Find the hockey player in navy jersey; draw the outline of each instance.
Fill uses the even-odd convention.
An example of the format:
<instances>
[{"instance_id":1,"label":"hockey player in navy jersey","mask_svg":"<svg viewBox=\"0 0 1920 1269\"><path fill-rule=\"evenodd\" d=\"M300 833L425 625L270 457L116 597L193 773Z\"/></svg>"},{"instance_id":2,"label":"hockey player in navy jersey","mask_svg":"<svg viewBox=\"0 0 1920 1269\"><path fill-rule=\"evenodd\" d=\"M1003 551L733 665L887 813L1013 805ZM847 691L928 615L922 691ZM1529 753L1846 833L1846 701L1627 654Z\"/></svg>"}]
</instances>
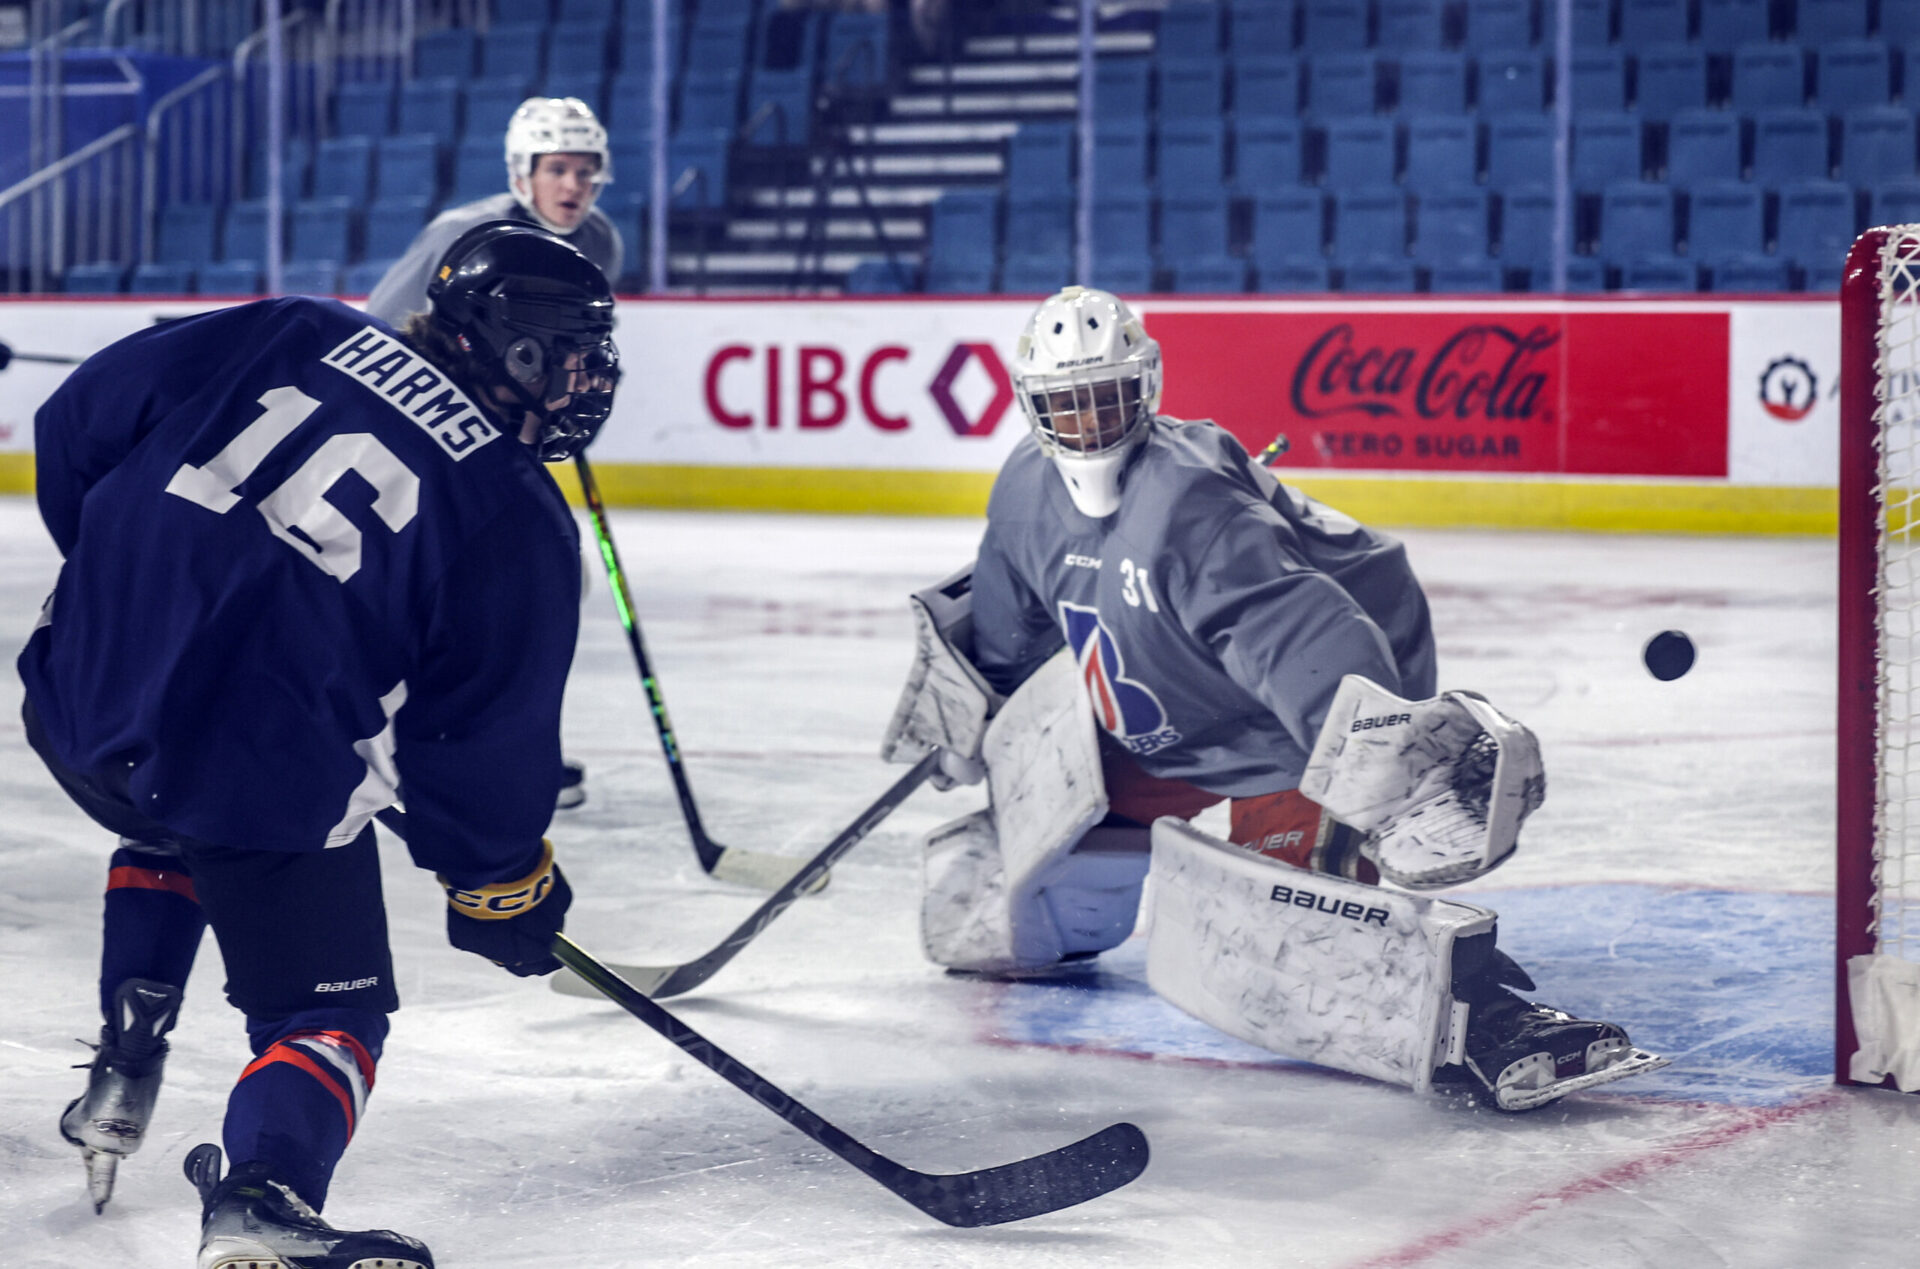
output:
<instances>
[{"instance_id":1,"label":"hockey player in navy jersey","mask_svg":"<svg viewBox=\"0 0 1920 1269\"><path fill-rule=\"evenodd\" d=\"M1132 934L1149 865L1155 880L1148 919L1148 980L1160 995L1220 1029L1278 1052L1416 1088L1460 1081L1512 1111L1665 1063L1632 1047L1621 1029L1535 1004L1510 991L1534 984L1494 943L1493 912L1418 893L1481 876L1512 854L1520 823L1545 796L1535 737L1473 692L1436 693L1436 658L1427 602L1400 543L1282 484L1221 427L1160 415L1161 353L1129 306L1107 293L1073 286L1041 304L1019 340L1013 377L1030 428L997 477L972 570L914 597L920 651L884 748L897 761L939 747L948 779L989 781L990 807L935 831L926 842L922 935L930 959L959 971L1018 974L1097 954ZM1188 821L1218 803L1230 803L1227 841L1199 832Z\"/></svg>"},{"instance_id":2,"label":"hockey player in navy jersey","mask_svg":"<svg viewBox=\"0 0 1920 1269\"><path fill-rule=\"evenodd\" d=\"M544 838L560 777L559 710L577 628L578 530L544 467L588 442L607 417L617 376L611 291L599 269L563 240L531 226L498 222L465 234L442 259L425 313L399 332L333 300L278 298L169 322L125 338L81 365L36 415L37 500L64 561L54 592L20 659L28 738L66 792L120 841L109 871L100 990L105 1023L85 1091L60 1118L61 1133L83 1152L95 1206L108 1201L117 1161L139 1149L159 1091L167 1042L203 929L212 926L254 1055L229 1097L221 1149L203 1144L186 1161L204 1202L199 1269L432 1266L421 1243L387 1231L336 1231L316 1215L370 1094L396 996L372 818L404 798L409 852L446 887L449 941L522 975L547 974L571 893Z\"/></svg>"}]
</instances>

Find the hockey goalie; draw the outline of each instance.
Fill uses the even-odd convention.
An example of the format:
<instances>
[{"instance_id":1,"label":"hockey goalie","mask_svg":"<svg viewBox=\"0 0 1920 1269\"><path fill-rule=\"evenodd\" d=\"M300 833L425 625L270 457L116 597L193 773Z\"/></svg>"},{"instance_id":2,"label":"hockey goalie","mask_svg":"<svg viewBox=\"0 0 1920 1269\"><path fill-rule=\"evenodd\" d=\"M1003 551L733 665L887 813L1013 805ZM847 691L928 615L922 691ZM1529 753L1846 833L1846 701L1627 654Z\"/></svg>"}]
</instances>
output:
<instances>
[{"instance_id":1,"label":"hockey goalie","mask_svg":"<svg viewBox=\"0 0 1920 1269\"><path fill-rule=\"evenodd\" d=\"M923 942L930 960L956 971L1014 975L1096 955L1145 930L1151 988L1199 1020L1271 1051L1415 1089L1461 1084L1502 1110L1520 1111L1667 1063L1633 1046L1622 1028L1532 1001L1530 977L1496 945L1495 912L1429 893L1484 875L1513 854L1523 820L1543 802L1546 777L1534 735L1473 692L1439 692L1428 604L1399 543L1280 483L1222 428L1159 414L1161 353L1136 316L1116 296L1075 286L1042 303L1019 338L1015 390L1031 428L998 475L974 566L914 596L917 656L882 749L891 762L941 751L941 784L987 782L988 807L938 828L924 841ZM1197 830L1192 818L1223 801L1230 805L1226 841ZM1152 911L1139 912L1150 869Z\"/></svg>"}]
</instances>

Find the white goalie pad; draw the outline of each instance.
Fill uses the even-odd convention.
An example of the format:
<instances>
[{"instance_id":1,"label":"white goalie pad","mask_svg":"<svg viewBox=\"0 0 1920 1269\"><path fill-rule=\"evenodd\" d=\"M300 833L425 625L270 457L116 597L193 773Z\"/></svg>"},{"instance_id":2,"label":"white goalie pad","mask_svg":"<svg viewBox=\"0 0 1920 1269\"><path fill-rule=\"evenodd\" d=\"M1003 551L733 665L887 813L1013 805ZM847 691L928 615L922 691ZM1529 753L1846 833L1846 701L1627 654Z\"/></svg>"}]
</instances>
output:
<instances>
[{"instance_id":1,"label":"white goalie pad","mask_svg":"<svg viewBox=\"0 0 1920 1269\"><path fill-rule=\"evenodd\" d=\"M1920 964L1885 955L1856 955L1847 959L1848 991L1852 1008L1852 1018L1859 1047L1849 1058L1848 1078L1862 1083L1877 1084L1890 1076L1902 1092L1920 1091Z\"/></svg>"},{"instance_id":2,"label":"white goalie pad","mask_svg":"<svg viewBox=\"0 0 1920 1269\"><path fill-rule=\"evenodd\" d=\"M1493 930L1495 913L1458 902L1399 893L1287 867L1200 832L1177 818L1161 818L1152 829L1152 891L1148 919L1148 984L1164 999L1219 1030L1275 1053L1422 1091L1430 1089L1434 1068L1461 1060L1467 1010L1451 996L1454 942Z\"/></svg>"},{"instance_id":3,"label":"white goalie pad","mask_svg":"<svg viewBox=\"0 0 1920 1269\"><path fill-rule=\"evenodd\" d=\"M989 808L936 829L924 842L923 942L930 960L953 968L998 971L1049 964L1071 951L1101 950L1127 937L1147 865L1144 851L1119 862L1069 853L1106 813L1107 802L1092 714L1083 694L1074 660L1062 651L1017 690L987 728L982 744L990 801ZM1121 925L1118 937L1098 947L1099 930Z\"/></svg>"},{"instance_id":4,"label":"white goalie pad","mask_svg":"<svg viewBox=\"0 0 1920 1269\"><path fill-rule=\"evenodd\" d=\"M1485 874L1512 855L1522 821L1545 800L1545 775L1534 734L1473 693L1453 691L1419 702L1405 700L1358 675L1347 675L1341 683L1300 784L1300 791L1339 819L1370 834L1360 849L1388 880L1415 890L1456 884Z\"/></svg>"},{"instance_id":5,"label":"white goalie pad","mask_svg":"<svg viewBox=\"0 0 1920 1269\"><path fill-rule=\"evenodd\" d=\"M885 761L906 764L917 762L929 749L940 748L967 759L978 757L989 716L999 700L963 651L971 644L970 566L944 581L909 597L916 630L915 659L882 743L881 755Z\"/></svg>"}]
</instances>

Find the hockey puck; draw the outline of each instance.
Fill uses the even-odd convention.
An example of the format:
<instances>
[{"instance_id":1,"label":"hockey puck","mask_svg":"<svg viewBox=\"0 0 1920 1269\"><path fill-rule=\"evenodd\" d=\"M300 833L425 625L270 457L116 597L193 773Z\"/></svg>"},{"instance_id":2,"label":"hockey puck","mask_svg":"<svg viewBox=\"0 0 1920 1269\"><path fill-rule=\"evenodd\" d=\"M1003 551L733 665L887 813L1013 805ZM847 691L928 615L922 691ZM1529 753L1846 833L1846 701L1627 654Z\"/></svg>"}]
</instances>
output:
<instances>
[{"instance_id":1,"label":"hockey puck","mask_svg":"<svg viewBox=\"0 0 1920 1269\"><path fill-rule=\"evenodd\" d=\"M1686 674L1694 664L1696 652L1693 642L1683 631L1665 630L1652 637L1643 649L1643 659L1647 669L1655 678L1664 681L1672 681Z\"/></svg>"}]
</instances>

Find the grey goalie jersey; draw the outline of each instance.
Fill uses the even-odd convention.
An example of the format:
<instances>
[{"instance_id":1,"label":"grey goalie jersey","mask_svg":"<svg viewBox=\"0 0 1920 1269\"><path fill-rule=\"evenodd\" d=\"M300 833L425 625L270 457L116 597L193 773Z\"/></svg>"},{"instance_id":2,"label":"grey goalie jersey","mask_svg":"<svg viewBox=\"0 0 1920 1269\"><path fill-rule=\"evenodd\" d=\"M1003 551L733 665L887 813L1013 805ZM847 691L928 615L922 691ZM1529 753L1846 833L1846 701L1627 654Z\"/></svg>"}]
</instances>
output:
<instances>
[{"instance_id":1,"label":"grey goalie jersey","mask_svg":"<svg viewBox=\"0 0 1920 1269\"><path fill-rule=\"evenodd\" d=\"M1400 543L1276 481L1230 434L1210 422L1158 417L1127 472L1119 511L1099 521L1077 511L1051 461L1030 435L1015 448L995 483L973 581L973 659L995 689L1007 694L1064 644L1073 649L1099 723L1153 775L1183 780L1224 796L1252 796L1296 787L1341 677L1354 672L1413 700L1435 694L1435 660L1427 603Z\"/></svg>"}]
</instances>

